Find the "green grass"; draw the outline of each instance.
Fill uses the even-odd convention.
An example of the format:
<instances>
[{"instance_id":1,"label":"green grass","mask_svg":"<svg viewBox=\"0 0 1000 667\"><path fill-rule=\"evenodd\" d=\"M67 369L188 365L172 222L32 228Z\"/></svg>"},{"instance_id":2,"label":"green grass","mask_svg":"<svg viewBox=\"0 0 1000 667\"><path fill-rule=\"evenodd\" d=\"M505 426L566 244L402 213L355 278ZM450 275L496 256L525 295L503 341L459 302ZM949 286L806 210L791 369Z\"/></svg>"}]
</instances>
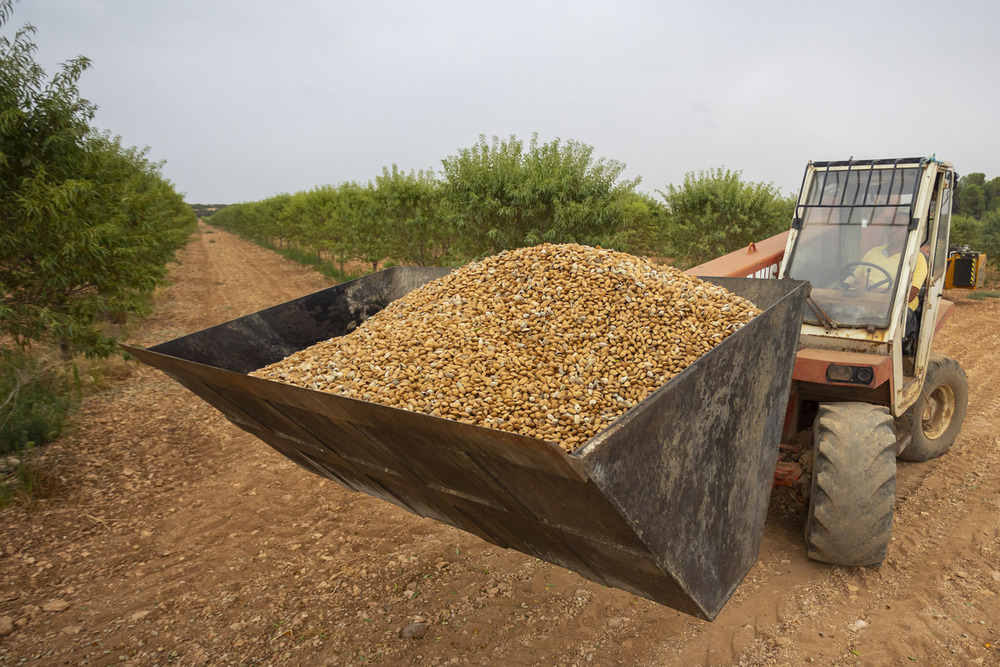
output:
<instances>
[{"instance_id":1,"label":"green grass","mask_svg":"<svg viewBox=\"0 0 1000 667\"><path fill-rule=\"evenodd\" d=\"M286 258L296 262L313 268L323 275L333 279L338 282L345 282L357 278L358 276L343 272L331 262L317 258L315 253L311 251L307 251L294 247L278 248L280 247L266 246Z\"/></svg>"},{"instance_id":2,"label":"green grass","mask_svg":"<svg viewBox=\"0 0 1000 667\"><path fill-rule=\"evenodd\" d=\"M56 367L48 366L37 358L26 353L0 349L0 507L7 505L18 496L35 497L42 487L42 473L37 461L38 448L52 441L61 434L78 391L73 388L64 371Z\"/></svg>"},{"instance_id":3,"label":"green grass","mask_svg":"<svg viewBox=\"0 0 1000 667\"><path fill-rule=\"evenodd\" d=\"M1000 291L994 291L975 291L968 294L968 298L974 300L984 300L990 298L1000 298Z\"/></svg>"}]
</instances>

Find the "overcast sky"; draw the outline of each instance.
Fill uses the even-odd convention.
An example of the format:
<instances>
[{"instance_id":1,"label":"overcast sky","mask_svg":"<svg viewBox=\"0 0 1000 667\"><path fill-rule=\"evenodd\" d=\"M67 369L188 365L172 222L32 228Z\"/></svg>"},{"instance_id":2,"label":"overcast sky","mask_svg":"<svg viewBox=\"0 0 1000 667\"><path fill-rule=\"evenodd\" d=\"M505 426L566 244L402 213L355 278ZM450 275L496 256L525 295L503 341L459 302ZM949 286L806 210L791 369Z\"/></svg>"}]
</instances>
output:
<instances>
[{"instance_id":1,"label":"overcast sky","mask_svg":"<svg viewBox=\"0 0 1000 667\"><path fill-rule=\"evenodd\" d=\"M166 161L163 173L191 203L234 203L349 181L367 182L393 163L405 170L441 167L441 160L487 136L574 140L593 146L595 155L626 163L627 178L642 177L640 189L650 192L683 182L685 173L718 167L742 171L746 180L772 182L786 193L796 191L807 160L938 155L960 171L1000 175L1000 85L996 74L1000 59L1000 3L995 0L794 2L777 0L591 1L405 1L237 0L20 0L3 34L28 22L36 26L37 59L51 74L65 59L84 54L94 63L81 80L81 95L100 107L94 125L120 135L127 145L150 146L152 158Z\"/></svg>"}]
</instances>

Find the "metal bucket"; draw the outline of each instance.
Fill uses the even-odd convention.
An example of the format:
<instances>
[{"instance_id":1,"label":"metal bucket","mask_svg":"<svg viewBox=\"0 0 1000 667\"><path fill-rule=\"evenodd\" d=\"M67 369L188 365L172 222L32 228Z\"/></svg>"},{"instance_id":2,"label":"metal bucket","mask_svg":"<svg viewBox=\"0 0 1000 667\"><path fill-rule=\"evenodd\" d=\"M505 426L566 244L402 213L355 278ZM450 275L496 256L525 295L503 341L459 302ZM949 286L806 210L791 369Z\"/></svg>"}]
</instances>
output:
<instances>
[{"instance_id":1,"label":"metal bucket","mask_svg":"<svg viewBox=\"0 0 1000 667\"><path fill-rule=\"evenodd\" d=\"M250 372L327 338L345 334L396 298L448 271L443 269L392 268L146 349L124 346L138 360L160 369L225 414L228 418L307 470L409 510L577 572L591 580L625 590L706 620L715 617L755 562L761 542L808 284L800 281L721 278L709 280L753 301L764 312L572 453L541 440L247 376Z\"/></svg>"}]
</instances>

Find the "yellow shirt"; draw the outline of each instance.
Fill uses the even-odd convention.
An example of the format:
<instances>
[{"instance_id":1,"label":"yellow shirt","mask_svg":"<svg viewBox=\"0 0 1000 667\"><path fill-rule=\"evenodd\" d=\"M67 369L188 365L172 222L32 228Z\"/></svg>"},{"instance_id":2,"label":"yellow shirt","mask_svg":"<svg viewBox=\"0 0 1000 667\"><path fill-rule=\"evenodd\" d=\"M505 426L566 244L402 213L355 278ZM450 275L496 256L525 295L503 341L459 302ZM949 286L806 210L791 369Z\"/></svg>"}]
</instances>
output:
<instances>
[{"instance_id":1,"label":"yellow shirt","mask_svg":"<svg viewBox=\"0 0 1000 667\"><path fill-rule=\"evenodd\" d=\"M894 278L898 269L901 257L899 253L887 255L887 245L882 245L871 249L865 255L862 261L866 263L873 264L883 268L889 275ZM926 279L928 271L927 263L923 253L918 252L911 283L919 291ZM919 305L919 297L915 296L907 304L910 309L916 311ZM876 284L883 281L884 276L878 272L875 276L871 276L871 281ZM855 269L855 275L860 279L864 279L864 267L860 266Z\"/></svg>"}]
</instances>

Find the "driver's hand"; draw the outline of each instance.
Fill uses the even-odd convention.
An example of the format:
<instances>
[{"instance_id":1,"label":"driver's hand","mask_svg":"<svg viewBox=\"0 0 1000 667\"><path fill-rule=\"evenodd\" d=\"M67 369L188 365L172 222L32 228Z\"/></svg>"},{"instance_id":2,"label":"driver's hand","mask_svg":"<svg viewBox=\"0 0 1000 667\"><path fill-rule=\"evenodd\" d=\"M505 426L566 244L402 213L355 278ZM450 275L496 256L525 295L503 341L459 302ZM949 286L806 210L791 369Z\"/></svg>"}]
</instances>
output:
<instances>
[{"instance_id":1,"label":"driver's hand","mask_svg":"<svg viewBox=\"0 0 1000 667\"><path fill-rule=\"evenodd\" d=\"M859 289L853 276L851 276L837 283L836 287L845 293L845 295L853 297L858 295Z\"/></svg>"}]
</instances>

